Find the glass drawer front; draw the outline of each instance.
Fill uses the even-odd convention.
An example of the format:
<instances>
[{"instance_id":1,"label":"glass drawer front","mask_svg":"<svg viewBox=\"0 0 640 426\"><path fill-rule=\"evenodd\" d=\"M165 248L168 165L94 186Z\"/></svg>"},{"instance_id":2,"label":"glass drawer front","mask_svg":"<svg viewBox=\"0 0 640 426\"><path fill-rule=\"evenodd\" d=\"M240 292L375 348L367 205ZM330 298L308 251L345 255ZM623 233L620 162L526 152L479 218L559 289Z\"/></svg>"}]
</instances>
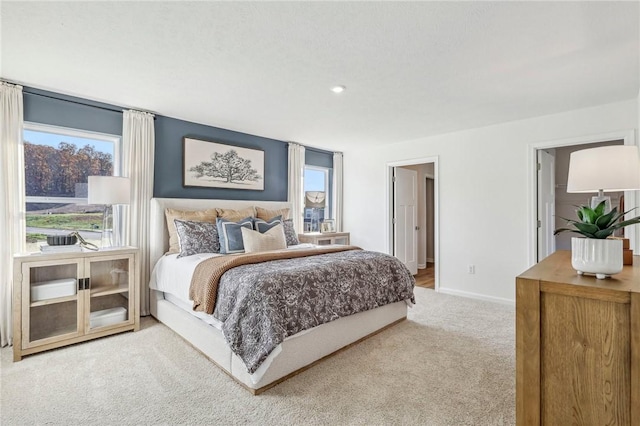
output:
<instances>
[{"instance_id":1,"label":"glass drawer front","mask_svg":"<svg viewBox=\"0 0 640 426\"><path fill-rule=\"evenodd\" d=\"M70 301L30 306L29 336L29 343L51 338L58 338L62 336L69 335L68 337L72 337L78 333L78 300L70 300Z\"/></svg>"},{"instance_id":2,"label":"glass drawer front","mask_svg":"<svg viewBox=\"0 0 640 426\"><path fill-rule=\"evenodd\" d=\"M129 258L119 258L119 259L92 261L90 265L89 331L115 325L120 325L128 323L130 317L129 313L130 307L129 299L130 263Z\"/></svg>"},{"instance_id":3,"label":"glass drawer front","mask_svg":"<svg viewBox=\"0 0 640 426\"><path fill-rule=\"evenodd\" d=\"M90 311L89 326L90 330L115 325L121 325L128 322L129 318L129 296L128 292L124 292L93 297L90 300Z\"/></svg>"}]
</instances>

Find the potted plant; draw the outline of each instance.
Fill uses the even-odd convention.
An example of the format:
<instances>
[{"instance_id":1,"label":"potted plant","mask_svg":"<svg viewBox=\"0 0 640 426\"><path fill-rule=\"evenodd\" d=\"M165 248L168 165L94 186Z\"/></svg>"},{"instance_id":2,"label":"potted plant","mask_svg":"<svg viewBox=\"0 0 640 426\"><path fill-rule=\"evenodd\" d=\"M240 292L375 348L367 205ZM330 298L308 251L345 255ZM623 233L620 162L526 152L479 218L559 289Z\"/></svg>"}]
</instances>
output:
<instances>
[{"instance_id":1,"label":"potted plant","mask_svg":"<svg viewBox=\"0 0 640 426\"><path fill-rule=\"evenodd\" d=\"M554 235L566 231L580 233L587 238L572 237L572 266L580 274L587 273L596 274L597 279L602 279L608 276L621 272L623 268L622 251L622 240L616 239L608 239L616 230L631 225L640 223L640 216L628 220L620 221L623 216L634 209L621 213L617 213L617 208L613 208L610 213L605 213L605 202L603 201L594 208L587 206L579 206L577 212L578 220L564 219L574 228L560 228L554 231Z\"/></svg>"}]
</instances>

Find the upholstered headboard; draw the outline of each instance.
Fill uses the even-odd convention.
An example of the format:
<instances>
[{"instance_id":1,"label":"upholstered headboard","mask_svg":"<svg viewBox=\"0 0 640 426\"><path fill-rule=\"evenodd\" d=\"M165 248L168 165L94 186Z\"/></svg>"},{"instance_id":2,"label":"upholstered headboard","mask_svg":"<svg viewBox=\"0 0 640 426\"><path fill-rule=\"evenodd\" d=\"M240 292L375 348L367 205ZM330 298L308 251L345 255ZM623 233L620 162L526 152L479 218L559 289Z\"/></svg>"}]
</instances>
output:
<instances>
[{"instance_id":1,"label":"upholstered headboard","mask_svg":"<svg viewBox=\"0 0 640 426\"><path fill-rule=\"evenodd\" d=\"M167 252L169 245L169 237L166 225L165 212L166 208L185 210L202 210L214 208L241 209L252 206L261 207L267 209L279 209L290 207L290 203L286 202L271 201L229 200L205 199L188 199L166 198L152 198L151 203L150 232L150 269L153 270L157 261Z\"/></svg>"}]
</instances>

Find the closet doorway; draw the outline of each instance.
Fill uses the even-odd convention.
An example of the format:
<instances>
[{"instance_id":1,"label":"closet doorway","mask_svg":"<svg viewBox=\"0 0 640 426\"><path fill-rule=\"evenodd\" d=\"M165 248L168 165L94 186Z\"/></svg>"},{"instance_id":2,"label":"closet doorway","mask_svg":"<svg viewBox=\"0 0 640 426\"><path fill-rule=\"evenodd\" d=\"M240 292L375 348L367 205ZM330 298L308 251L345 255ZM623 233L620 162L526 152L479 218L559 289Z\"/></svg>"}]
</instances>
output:
<instances>
[{"instance_id":1,"label":"closet doorway","mask_svg":"<svg viewBox=\"0 0 640 426\"><path fill-rule=\"evenodd\" d=\"M388 163L389 179L389 218L388 222L389 230L389 253L399 258L415 276L416 285L437 290L439 286L438 249L438 230L437 205L438 201L437 186L437 157Z\"/></svg>"},{"instance_id":2,"label":"closet doorway","mask_svg":"<svg viewBox=\"0 0 640 426\"><path fill-rule=\"evenodd\" d=\"M637 144L632 130L576 138L543 142L530 145L530 172L533 177L529 191L531 203L531 216L529 236L530 242L529 260L531 265L535 264L557 250L570 250L570 238L575 235L567 233L554 236L553 230L566 225L562 217L571 218L575 217L575 205L588 204L592 194L572 194L566 192L569 161L570 153L578 150L618 144L631 145ZM636 199L634 191L606 193L612 198L612 206L619 206L621 196L624 195L624 210L638 206L640 199ZM636 247L636 241L640 241L640 231L633 229L625 230L625 236L631 240L631 246Z\"/></svg>"}]
</instances>

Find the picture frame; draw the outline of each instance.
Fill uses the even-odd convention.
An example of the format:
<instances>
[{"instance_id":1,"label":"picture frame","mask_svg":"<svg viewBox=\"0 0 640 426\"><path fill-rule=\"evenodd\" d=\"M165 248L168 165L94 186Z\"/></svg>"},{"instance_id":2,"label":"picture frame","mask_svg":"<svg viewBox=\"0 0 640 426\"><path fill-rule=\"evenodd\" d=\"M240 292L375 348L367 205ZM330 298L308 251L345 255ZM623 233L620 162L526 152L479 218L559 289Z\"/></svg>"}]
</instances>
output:
<instances>
[{"instance_id":1,"label":"picture frame","mask_svg":"<svg viewBox=\"0 0 640 426\"><path fill-rule=\"evenodd\" d=\"M332 233L336 232L335 229L335 221L332 219L325 219L321 224L321 233Z\"/></svg>"},{"instance_id":2,"label":"picture frame","mask_svg":"<svg viewBox=\"0 0 640 426\"><path fill-rule=\"evenodd\" d=\"M253 190L264 190L264 151L256 149L250 149L222 143L183 137L183 187L203 187Z\"/></svg>"}]
</instances>

